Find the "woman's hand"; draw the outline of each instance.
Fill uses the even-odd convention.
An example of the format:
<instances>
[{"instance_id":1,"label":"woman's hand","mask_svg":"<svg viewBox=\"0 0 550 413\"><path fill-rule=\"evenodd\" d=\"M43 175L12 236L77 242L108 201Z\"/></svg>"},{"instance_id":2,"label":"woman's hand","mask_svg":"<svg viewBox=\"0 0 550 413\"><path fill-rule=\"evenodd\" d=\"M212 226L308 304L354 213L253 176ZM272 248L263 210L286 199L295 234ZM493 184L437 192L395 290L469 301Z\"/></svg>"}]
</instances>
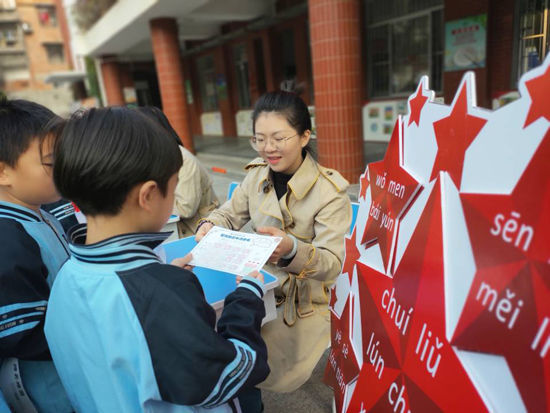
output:
<instances>
[{"instance_id":1,"label":"woman's hand","mask_svg":"<svg viewBox=\"0 0 550 413\"><path fill-rule=\"evenodd\" d=\"M200 225L200 226L195 236L195 241L198 242L208 233L210 229L214 227L214 225L210 222L205 222Z\"/></svg>"},{"instance_id":2,"label":"woman's hand","mask_svg":"<svg viewBox=\"0 0 550 413\"><path fill-rule=\"evenodd\" d=\"M283 238L272 254L268 261L276 264L280 258L288 254L292 251L294 245L294 241L283 231L275 227L258 227L257 232L261 234L279 237Z\"/></svg>"},{"instance_id":3,"label":"woman's hand","mask_svg":"<svg viewBox=\"0 0 550 413\"><path fill-rule=\"evenodd\" d=\"M171 264L184 269L191 271L193 271L194 267L194 266L189 265L189 261L190 263L192 259L193 258L191 253L189 253L183 257L177 258L172 261Z\"/></svg>"},{"instance_id":4,"label":"woman's hand","mask_svg":"<svg viewBox=\"0 0 550 413\"><path fill-rule=\"evenodd\" d=\"M262 273L258 271L254 271L247 275L254 278L262 282L263 285L264 281L264 277ZM241 276L237 276L236 279L237 284L239 284L243 277Z\"/></svg>"}]
</instances>

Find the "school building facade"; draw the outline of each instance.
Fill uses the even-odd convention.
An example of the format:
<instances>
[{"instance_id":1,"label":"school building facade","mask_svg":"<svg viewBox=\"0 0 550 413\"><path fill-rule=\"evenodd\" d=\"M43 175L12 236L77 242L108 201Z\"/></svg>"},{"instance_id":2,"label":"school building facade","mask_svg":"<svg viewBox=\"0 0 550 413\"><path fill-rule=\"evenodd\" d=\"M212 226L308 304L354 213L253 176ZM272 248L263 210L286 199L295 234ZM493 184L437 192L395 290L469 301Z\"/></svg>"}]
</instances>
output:
<instances>
[{"instance_id":1,"label":"school building facade","mask_svg":"<svg viewBox=\"0 0 550 413\"><path fill-rule=\"evenodd\" d=\"M279 89L281 85L297 84L313 115L320 162L341 171L350 181L356 181L363 168L363 141L388 141L397 115L407 113L407 97L414 92L422 74L430 76L430 85L440 100L450 103L465 70L473 70L476 76L478 106L497 107L517 95L517 82L522 73L540 63L547 52L548 0L269 0L118 0L82 37L78 53L95 57L104 101L110 105L131 104L160 106L164 110L187 147L193 149L193 135L251 136L250 116L254 102L264 92Z\"/></svg>"},{"instance_id":2,"label":"school building facade","mask_svg":"<svg viewBox=\"0 0 550 413\"><path fill-rule=\"evenodd\" d=\"M61 114L69 114L73 101L74 91L70 84L54 85L55 74L61 73L72 76L72 80L81 80L85 73L75 76L73 68L68 29L65 13L61 0L0 0L0 91L11 98L29 99L40 103Z\"/></svg>"}]
</instances>

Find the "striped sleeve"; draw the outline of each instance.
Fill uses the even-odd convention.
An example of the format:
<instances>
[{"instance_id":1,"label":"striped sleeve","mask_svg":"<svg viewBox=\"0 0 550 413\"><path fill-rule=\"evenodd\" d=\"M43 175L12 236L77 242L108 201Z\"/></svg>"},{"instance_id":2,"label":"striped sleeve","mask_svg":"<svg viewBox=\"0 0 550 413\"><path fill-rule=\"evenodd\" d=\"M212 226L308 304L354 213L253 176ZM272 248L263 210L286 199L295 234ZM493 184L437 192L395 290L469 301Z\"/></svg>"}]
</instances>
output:
<instances>
[{"instance_id":1,"label":"striped sleeve","mask_svg":"<svg viewBox=\"0 0 550 413\"><path fill-rule=\"evenodd\" d=\"M22 225L13 220L0 219L0 281L0 358L13 357L24 359L44 360L50 357L43 330L46 308L50 290L46 280L47 270L42 260L39 247L35 240L27 234Z\"/></svg>"},{"instance_id":2,"label":"striped sleeve","mask_svg":"<svg viewBox=\"0 0 550 413\"><path fill-rule=\"evenodd\" d=\"M258 296L261 290L251 285L252 290L241 286L226 298L225 309L218 324L218 332L215 328L215 312L205 299L201 286L194 274L173 266L159 264L147 267L147 271L118 273L141 324L148 346L159 390L163 400L171 403L191 406L214 407L228 402L244 387L253 386L264 380L269 372L266 347L260 335L261 321L265 313L263 302Z\"/></svg>"},{"instance_id":3,"label":"striped sleeve","mask_svg":"<svg viewBox=\"0 0 550 413\"><path fill-rule=\"evenodd\" d=\"M246 344L238 340L229 339L234 345L236 352L236 356L227 366L223 371L219 377L216 384L210 393L200 405L208 408L216 406L226 402L235 396L236 392L245 384L256 362L256 352Z\"/></svg>"},{"instance_id":4,"label":"striped sleeve","mask_svg":"<svg viewBox=\"0 0 550 413\"><path fill-rule=\"evenodd\" d=\"M205 407L212 407L228 401L235 396L240 389L253 386L265 380L269 371L267 364L267 349L260 333L261 321L265 315L265 308L262 300L264 293L264 288L261 282L247 275L241 281L236 290L226 298L222 315L217 325L218 334L234 345L236 352L235 358L226 368L220 376L214 388L201 405Z\"/></svg>"}]
</instances>

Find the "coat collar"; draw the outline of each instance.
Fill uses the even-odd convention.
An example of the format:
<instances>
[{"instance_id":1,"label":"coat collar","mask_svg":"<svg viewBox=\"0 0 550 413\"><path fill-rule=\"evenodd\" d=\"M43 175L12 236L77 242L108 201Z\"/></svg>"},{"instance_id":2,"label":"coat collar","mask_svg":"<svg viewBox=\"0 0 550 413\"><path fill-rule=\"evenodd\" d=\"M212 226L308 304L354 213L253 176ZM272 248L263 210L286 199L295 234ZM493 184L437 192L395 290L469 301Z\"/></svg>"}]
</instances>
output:
<instances>
[{"instance_id":1,"label":"coat collar","mask_svg":"<svg viewBox=\"0 0 550 413\"><path fill-rule=\"evenodd\" d=\"M170 236L171 232L147 233L135 233L123 234L112 237L94 244L84 245L86 237L86 224L81 224L73 227L69 232L69 237L71 242L70 249L74 259L87 263L112 265L123 264L125 266L138 267L150 263L160 262L159 258L153 250L153 249Z\"/></svg>"},{"instance_id":2,"label":"coat collar","mask_svg":"<svg viewBox=\"0 0 550 413\"><path fill-rule=\"evenodd\" d=\"M32 210L17 204L9 202L0 201L0 217L14 219L20 222L42 222L42 217L38 213Z\"/></svg>"},{"instance_id":3,"label":"coat collar","mask_svg":"<svg viewBox=\"0 0 550 413\"><path fill-rule=\"evenodd\" d=\"M305 197L317 180L320 174L317 163L308 152L306 155L302 163L298 169L294 174L288 183L290 189L296 198L299 200ZM245 169L249 169L258 166L264 167L260 173L258 187L259 192L272 185L271 170L266 162L261 158L256 158L245 167Z\"/></svg>"},{"instance_id":4,"label":"coat collar","mask_svg":"<svg viewBox=\"0 0 550 413\"><path fill-rule=\"evenodd\" d=\"M316 162L308 152L304 160L300 166L288 183L288 185L296 198L299 200L305 197L317 180L320 173Z\"/></svg>"}]
</instances>

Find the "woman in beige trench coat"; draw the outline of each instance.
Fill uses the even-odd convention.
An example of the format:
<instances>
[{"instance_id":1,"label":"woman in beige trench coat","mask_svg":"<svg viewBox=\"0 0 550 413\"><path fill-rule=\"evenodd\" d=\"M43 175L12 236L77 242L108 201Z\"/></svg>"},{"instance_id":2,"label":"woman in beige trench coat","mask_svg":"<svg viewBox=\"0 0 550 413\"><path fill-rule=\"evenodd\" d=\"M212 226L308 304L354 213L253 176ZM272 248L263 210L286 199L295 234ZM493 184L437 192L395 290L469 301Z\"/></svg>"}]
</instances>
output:
<instances>
[{"instance_id":1,"label":"woman in beige trench coat","mask_svg":"<svg viewBox=\"0 0 550 413\"><path fill-rule=\"evenodd\" d=\"M337 171L320 166L310 153L308 145L311 134L311 120L307 106L296 94L288 92L273 92L263 95L256 103L253 114L253 137L250 142L260 156L246 166L247 176L235 190L231 199L209 215L198 228L196 237L198 241L215 225L238 231L251 220L253 231L283 238L264 269L278 278L279 286L275 292L277 303L277 318L263 326L262 334L268 349L268 361L271 372L260 388L278 392L292 392L306 382L329 343L330 331L330 319L328 307L329 290L341 270L344 254L344 239L351 221L351 206L346 191L349 184Z\"/></svg>"}]
</instances>

